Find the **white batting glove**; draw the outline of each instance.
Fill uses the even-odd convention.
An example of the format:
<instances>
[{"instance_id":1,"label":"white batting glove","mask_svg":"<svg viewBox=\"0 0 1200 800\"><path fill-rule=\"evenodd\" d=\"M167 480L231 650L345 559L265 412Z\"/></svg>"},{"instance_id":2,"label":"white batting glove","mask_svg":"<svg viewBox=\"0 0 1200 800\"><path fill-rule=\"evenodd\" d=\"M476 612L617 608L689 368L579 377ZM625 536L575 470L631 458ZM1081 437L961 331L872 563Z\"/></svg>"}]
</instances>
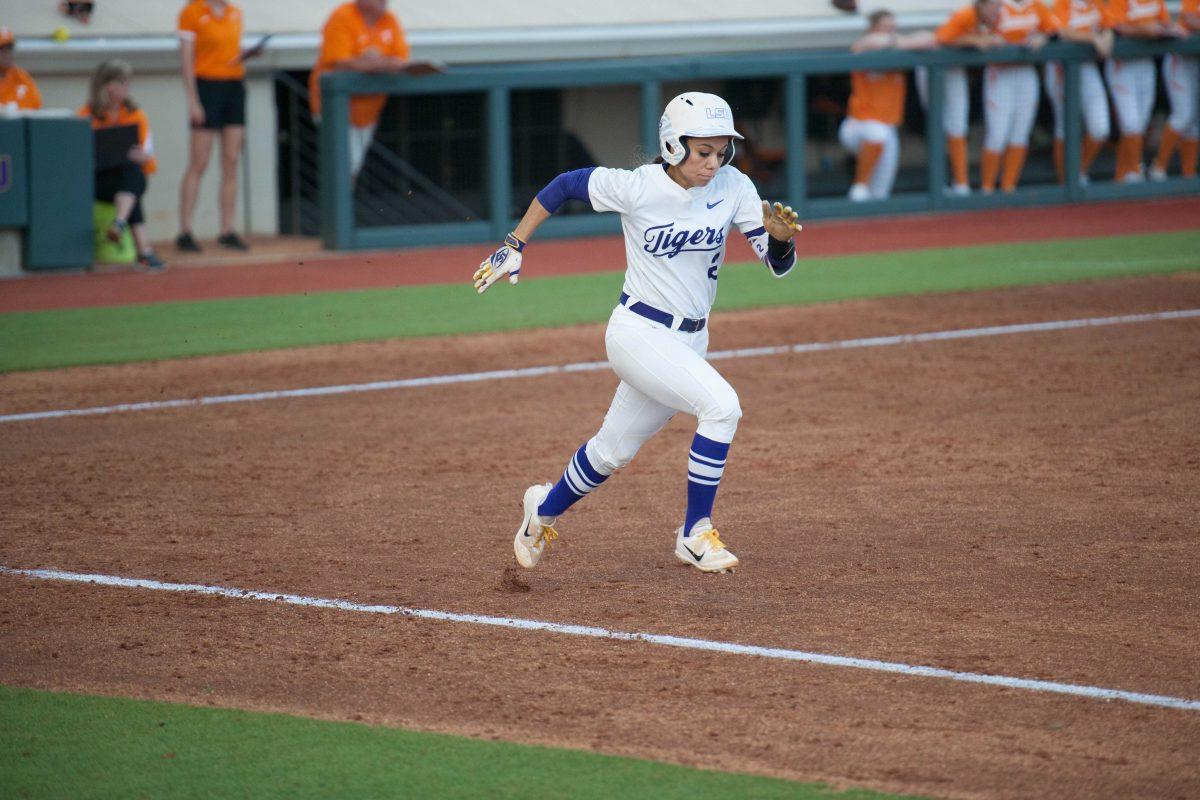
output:
<instances>
[{"instance_id":1,"label":"white batting glove","mask_svg":"<svg viewBox=\"0 0 1200 800\"><path fill-rule=\"evenodd\" d=\"M527 243L511 233L505 237L504 244L489 257L482 262L474 274L474 285L477 293L482 294L503 276L508 275L509 282L514 285L518 283L522 260L522 251Z\"/></svg>"}]
</instances>

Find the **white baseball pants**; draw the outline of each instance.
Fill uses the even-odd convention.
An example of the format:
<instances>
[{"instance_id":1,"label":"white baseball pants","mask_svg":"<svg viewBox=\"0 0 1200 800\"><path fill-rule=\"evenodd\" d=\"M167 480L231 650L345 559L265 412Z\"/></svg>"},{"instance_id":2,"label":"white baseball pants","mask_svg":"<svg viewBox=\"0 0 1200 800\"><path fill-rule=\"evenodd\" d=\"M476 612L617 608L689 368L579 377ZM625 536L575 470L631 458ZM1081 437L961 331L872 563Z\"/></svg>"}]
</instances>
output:
<instances>
[{"instance_id":1,"label":"white baseball pants","mask_svg":"<svg viewBox=\"0 0 1200 800\"><path fill-rule=\"evenodd\" d=\"M1081 65L1080 83L1081 93L1081 106L1086 134L1095 140L1107 140L1110 135L1110 114L1107 96L1097 65L1089 62ZM1044 67L1044 90L1053 110L1054 122L1054 138L1063 140L1065 127L1064 68L1060 62L1047 62Z\"/></svg>"},{"instance_id":2,"label":"white baseball pants","mask_svg":"<svg viewBox=\"0 0 1200 800\"><path fill-rule=\"evenodd\" d=\"M1173 53L1169 53L1164 56L1162 68L1164 82L1170 102L1171 112L1167 123L1185 138L1190 139L1200 138L1200 114L1198 114L1197 100L1200 89L1200 58L1183 56Z\"/></svg>"},{"instance_id":3,"label":"white baseball pants","mask_svg":"<svg viewBox=\"0 0 1200 800\"><path fill-rule=\"evenodd\" d=\"M983 95L985 124L984 149L995 152L1003 152L1008 146L1027 147L1037 110L1039 87L1037 73L1033 65L1021 64L991 65L985 67L983 78Z\"/></svg>"},{"instance_id":4,"label":"white baseball pants","mask_svg":"<svg viewBox=\"0 0 1200 800\"><path fill-rule=\"evenodd\" d=\"M868 186L872 199L882 199L889 197L893 187L898 168L899 142L896 127L876 120L859 120L848 116L839 127L839 141L845 149L857 155L862 144L868 142L883 144L882 152L868 182Z\"/></svg>"},{"instance_id":5,"label":"white baseball pants","mask_svg":"<svg viewBox=\"0 0 1200 800\"><path fill-rule=\"evenodd\" d=\"M636 315L623 306L617 306L612 313L606 333L606 347L609 361L621 381L600 430L589 443L588 457L595 457L594 467L605 476L628 464L643 444L658 432L678 412L686 412L698 418L698 434L718 442L731 443L742 413L736 391L705 359L709 337L708 328L688 334Z\"/></svg>"},{"instance_id":6,"label":"white baseball pants","mask_svg":"<svg viewBox=\"0 0 1200 800\"><path fill-rule=\"evenodd\" d=\"M943 131L946 136L963 137L967 135L969 115L969 97L967 75L965 68L949 68L944 71L944 80ZM923 108L928 108L928 72L926 68L918 67L915 72L916 85L921 103Z\"/></svg>"},{"instance_id":7,"label":"white baseball pants","mask_svg":"<svg viewBox=\"0 0 1200 800\"><path fill-rule=\"evenodd\" d=\"M1155 74L1153 59L1142 59L1127 61L1108 59L1105 63L1105 75L1108 81L1121 135L1133 136L1144 134L1148 126L1155 99Z\"/></svg>"}]
</instances>

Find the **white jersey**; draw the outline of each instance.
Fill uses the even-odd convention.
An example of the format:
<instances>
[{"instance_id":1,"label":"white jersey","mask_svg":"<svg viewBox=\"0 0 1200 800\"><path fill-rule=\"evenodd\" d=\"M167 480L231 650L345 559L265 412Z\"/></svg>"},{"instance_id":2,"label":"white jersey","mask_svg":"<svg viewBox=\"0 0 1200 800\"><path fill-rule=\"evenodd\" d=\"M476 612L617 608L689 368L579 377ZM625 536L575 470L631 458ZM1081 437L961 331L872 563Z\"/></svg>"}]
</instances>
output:
<instances>
[{"instance_id":1,"label":"white jersey","mask_svg":"<svg viewBox=\"0 0 1200 800\"><path fill-rule=\"evenodd\" d=\"M588 192L593 207L597 212L612 211L620 212L626 248L627 268L623 291L634 299L676 316L699 319L707 317L716 298L718 269L725 259L727 235L734 224L748 238L760 259L766 258L768 235L762 225L762 201L749 178L732 166L721 167L707 186L685 189L672 180L661 164L650 164L631 171L598 167L589 175Z\"/></svg>"}]
</instances>

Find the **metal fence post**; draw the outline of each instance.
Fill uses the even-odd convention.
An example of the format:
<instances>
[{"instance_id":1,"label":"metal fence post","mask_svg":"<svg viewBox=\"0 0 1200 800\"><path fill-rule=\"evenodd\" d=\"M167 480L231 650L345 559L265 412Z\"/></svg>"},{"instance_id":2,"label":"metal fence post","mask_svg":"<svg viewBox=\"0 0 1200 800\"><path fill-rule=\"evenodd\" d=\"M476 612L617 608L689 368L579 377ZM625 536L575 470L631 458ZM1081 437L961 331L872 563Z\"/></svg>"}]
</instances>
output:
<instances>
[{"instance_id":1,"label":"metal fence post","mask_svg":"<svg viewBox=\"0 0 1200 800\"><path fill-rule=\"evenodd\" d=\"M353 184L349 167L349 108L350 94L338 87L334 80L340 76L335 73L321 75L323 117L319 132L319 185L321 216L321 232L324 246L329 249L343 250L352 248L354 236Z\"/></svg>"},{"instance_id":2,"label":"metal fence post","mask_svg":"<svg viewBox=\"0 0 1200 800\"><path fill-rule=\"evenodd\" d=\"M1061 62L1064 70L1064 169L1066 197L1071 200L1080 200L1083 194L1079 179L1081 160L1082 114L1081 91L1081 62L1074 59Z\"/></svg>"},{"instance_id":3,"label":"metal fence post","mask_svg":"<svg viewBox=\"0 0 1200 800\"><path fill-rule=\"evenodd\" d=\"M931 63L927 68L928 86L928 104L926 126L926 138L928 169L928 188L930 209L937 209L945 206L946 164L946 149L944 123L945 91L945 72L943 66Z\"/></svg>"},{"instance_id":4,"label":"metal fence post","mask_svg":"<svg viewBox=\"0 0 1200 800\"><path fill-rule=\"evenodd\" d=\"M498 86L488 89L487 112L487 127L489 191L489 219L492 237L498 240L503 238L512 229L511 208L512 189L511 185L512 173L510 90L506 87Z\"/></svg>"},{"instance_id":5,"label":"metal fence post","mask_svg":"<svg viewBox=\"0 0 1200 800\"><path fill-rule=\"evenodd\" d=\"M643 81L641 85L640 99L641 103L641 115L640 120L642 145L650 159L659 153L658 125L662 114L661 85L659 81Z\"/></svg>"},{"instance_id":6,"label":"metal fence post","mask_svg":"<svg viewBox=\"0 0 1200 800\"><path fill-rule=\"evenodd\" d=\"M785 81L784 102L786 154L786 201L803 217L803 210L807 202L807 158L806 147L807 137L806 74L802 72L787 75Z\"/></svg>"}]
</instances>

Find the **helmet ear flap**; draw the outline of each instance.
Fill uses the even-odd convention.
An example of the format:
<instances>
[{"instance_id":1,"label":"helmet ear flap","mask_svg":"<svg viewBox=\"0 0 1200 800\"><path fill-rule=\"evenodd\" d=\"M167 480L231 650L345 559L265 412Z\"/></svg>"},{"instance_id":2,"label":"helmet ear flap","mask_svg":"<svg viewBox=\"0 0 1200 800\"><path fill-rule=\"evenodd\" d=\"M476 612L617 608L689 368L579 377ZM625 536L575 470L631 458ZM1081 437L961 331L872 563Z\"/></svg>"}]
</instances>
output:
<instances>
[{"instance_id":1,"label":"helmet ear flap","mask_svg":"<svg viewBox=\"0 0 1200 800\"><path fill-rule=\"evenodd\" d=\"M731 136L729 142L722 164L722 166L729 165L735 156L735 147L733 138Z\"/></svg>"}]
</instances>

